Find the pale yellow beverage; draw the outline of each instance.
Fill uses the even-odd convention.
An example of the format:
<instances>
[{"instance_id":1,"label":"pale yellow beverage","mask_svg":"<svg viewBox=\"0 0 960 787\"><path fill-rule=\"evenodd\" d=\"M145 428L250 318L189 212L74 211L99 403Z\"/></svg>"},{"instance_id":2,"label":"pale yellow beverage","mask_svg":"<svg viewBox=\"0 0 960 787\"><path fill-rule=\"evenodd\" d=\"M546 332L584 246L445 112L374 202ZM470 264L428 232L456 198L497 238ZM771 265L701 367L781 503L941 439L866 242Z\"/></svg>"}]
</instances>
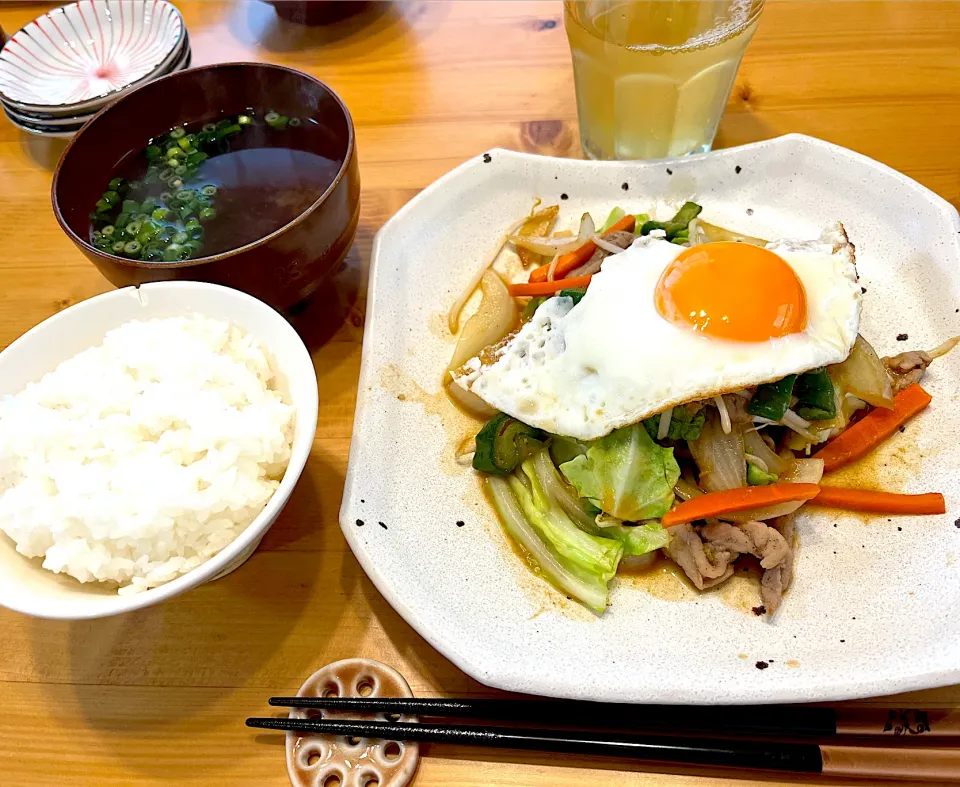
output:
<instances>
[{"instance_id":1,"label":"pale yellow beverage","mask_svg":"<svg viewBox=\"0 0 960 787\"><path fill-rule=\"evenodd\" d=\"M565 23L572 53L582 145L587 156L598 159L647 159L682 155L710 150L742 57L757 27L764 0L565 0Z\"/></svg>"}]
</instances>

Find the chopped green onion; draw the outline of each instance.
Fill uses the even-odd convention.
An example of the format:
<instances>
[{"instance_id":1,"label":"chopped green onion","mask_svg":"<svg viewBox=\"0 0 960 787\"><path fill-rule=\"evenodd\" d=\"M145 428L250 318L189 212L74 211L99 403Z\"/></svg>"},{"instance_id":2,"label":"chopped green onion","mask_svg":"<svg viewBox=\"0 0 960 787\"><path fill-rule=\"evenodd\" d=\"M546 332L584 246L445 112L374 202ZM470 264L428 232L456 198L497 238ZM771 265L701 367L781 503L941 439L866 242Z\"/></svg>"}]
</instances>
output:
<instances>
[{"instance_id":1,"label":"chopped green onion","mask_svg":"<svg viewBox=\"0 0 960 787\"><path fill-rule=\"evenodd\" d=\"M151 197L147 197L142 202L139 207L139 212L145 214L149 214L157 205L156 200Z\"/></svg>"},{"instance_id":2,"label":"chopped green onion","mask_svg":"<svg viewBox=\"0 0 960 787\"><path fill-rule=\"evenodd\" d=\"M222 140L231 135L242 131L241 125L233 124L217 130L217 140Z\"/></svg>"},{"instance_id":3,"label":"chopped green onion","mask_svg":"<svg viewBox=\"0 0 960 787\"><path fill-rule=\"evenodd\" d=\"M172 243L165 249L163 256L164 261L172 262L181 259L181 255L185 250L188 254L190 249L186 249L183 245Z\"/></svg>"},{"instance_id":4,"label":"chopped green onion","mask_svg":"<svg viewBox=\"0 0 960 787\"><path fill-rule=\"evenodd\" d=\"M191 205L184 205L179 208L178 213L181 219L185 220L194 213Z\"/></svg>"},{"instance_id":5,"label":"chopped green onion","mask_svg":"<svg viewBox=\"0 0 960 787\"><path fill-rule=\"evenodd\" d=\"M209 221L215 218L217 214L215 209L212 207L204 207L199 213L199 219L202 221Z\"/></svg>"},{"instance_id":6,"label":"chopped green onion","mask_svg":"<svg viewBox=\"0 0 960 787\"><path fill-rule=\"evenodd\" d=\"M192 140L188 137L181 137L178 142L180 148L184 151L189 151L193 147Z\"/></svg>"},{"instance_id":7,"label":"chopped green onion","mask_svg":"<svg viewBox=\"0 0 960 787\"><path fill-rule=\"evenodd\" d=\"M178 140L184 137L186 133L185 129L183 127L179 127L172 130L169 135L172 140Z\"/></svg>"},{"instance_id":8,"label":"chopped green onion","mask_svg":"<svg viewBox=\"0 0 960 787\"><path fill-rule=\"evenodd\" d=\"M197 195L196 191L189 189L183 189L177 193L174 197L175 201L188 202L195 198Z\"/></svg>"},{"instance_id":9,"label":"chopped green onion","mask_svg":"<svg viewBox=\"0 0 960 787\"><path fill-rule=\"evenodd\" d=\"M122 204L122 212L129 213L133 213L137 211L139 207L140 203L134 200L129 199L125 199Z\"/></svg>"},{"instance_id":10,"label":"chopped green onion","mask_svg":"<svg viewBox=\"0 0 960 787\"><path fill-rule=\"evenodd\" d=\"M244 114L240 114L237 119L237 123L242 126L248 125L252 124L253 120L251 116Z\"/></svg>"},{"instance_id":11,"label":"chopped green onion","mask_svg":"<svg viewBox=\"0 0 960 787\"><path fill-rule=\"evenodd\" d=\"M219 130L227 127L233 123L228 119L225 118L220 120L216 124L216 129Z\"/></svg>"},{"instance_id":12,"label":"chopped green onion","mask_svg":"<svg viewBox=\"0 0 960 787\"><path fill-rule=\"evenodd\" d=\"M157 241L165 244L169 244L176 233L176 228L169 226L162 228L160 233L156 237Z\"/></svg>"},{"instance_id":13,"label":"chopped green onion","mask_svg":"<svg viewBox=\"0 0 960 787\"><path fill-rule=\"evenodd\" d=\"M182 176L187 173L188 169L189 168L183 165L179 165L174 169L175 175Z\"/></svg>"},{"instance_id":14,"label":"chopped green onion","mask_svg":"<svg viewBox=\"0 0 960 787\"><path fill-rule=\"evenodd\" d=\"M162 169L159 175L160 179L164 181L169 181L175 174L173 168L167 167Z\"/></svg>"},{"instance_id":15,"label":"chopped green onion","mask_svg":"<svg viewBox=\"0 0 960 787\"><path fill-rule=\"evenodd\" d=\"M168 191L165 191L160 193L160 199L165 203L170 201L173 197L172 193Z\"/></svg>"},{"instance_id":16,"label":"chopped green onion","mask_svg":"<svg viewBox=\"0 0 960 787\"><path fill-rule=\"evenodd\" d=\"M179 244L183 244L187 243L190 239L189 234L184 231L178 231L173 237L173 242Z\"/></svg>"},{"instance_id":17,"label":"chopped green onion","mask_svg":"<svg viewBox=\"0 0 960 787\"><path fill-rule=\"evenodd\" d=\"M134 240L126 243L123 247L124 252L130 255L134 255L138 253L141 249L141 245L138 241Z\"/></svg>"},{"instance_id":18,"label":"chopped green onion","mask_svg":"<svg viewBox=\"0 0 960 787\"><path fill-rule=\"evenodd\" d=\"M166 219L170 213L169 209L165 207L159 207L154 210L151 215L151 218L157 221L162 221Z\"/></svg>"},{"instance_id":19,"label":"chopped green onion","mask_svg":"<svg viewBox=\"0 0 960 787\"><path fill-rule=\"evenodd\" d=\"M153 246L145 250L141 258L145 261L155 262L163 260L164 250L161 248Z\"/></svg>"},{"instance_id":20,"label":"chopped green onion","mask_svg":"<svg viewBox=\"0 0 960 787\"><path fill-rule=\"evenodd\" d=\"M133 219L133 214L123 212L119 215L114 223L117 229L122 229Z\"/></svg>"},{"instance_id":21,"label":"chopped green onion","mask_svg":"<svg viewBox=\"0 0 960 787\"><path fill-rule=\"evenodd\" d=\"M162 152L161 148L155 145L149 145L146 149L145 153L148 161L152 161L156 160L162 156Z\"/></svg>"},{"instance_id":22,"label":"chopped green onion","mask_svg":"<svg viewBox=\"0 0 960 787\"><path fill-rule=\"evenodd\" d=\"M175 189L181 189L184 184L183 180L178 176L174 175L174 178L169 181L170 186Z\"/></svg>"},{"instance_id":23,"label":"chopped green onion","mask_svg":"<svg viewBox=\"0 0 960 787\"><path fill-rule=\"evenodd\" d=\"M266 123L271 125L280 119L281 115L275 111L272 110L267 112L264 116L264 120Z\"/></svg>"},{"instance_id":24,"label":"chopped green onion","mask_svg":"<svg viewBox=\"0 0 960 787\"><path fill-rule=\"evenodd\" d=\"M103 199L100 199L96 204L95 208L98 213L104 213L109 212L112 208L111 204Z\"/></svg>"},{"instance_id":25,"label":"chopped green onion","mask_svg":"<svg viewBox=\"0 0 960 787\"><path fill-rule=\"evenodd\" d=\"M123 179L119 178L114 178L109 181L108 186L108 190L113 191L117 191L122 187L124 183Z\"/></svg>"},{"instance_id":26,"label":"chopped green onion","mask_svg":"<svg viewBox=\"0 0 960 787\"><path fill-rule=\"evenodd\" d=\"M104 237L109 237L113 235L116 229L114 225L107 225L102 228L101 232Z\"/></svg>"},{"instance_id":27,"label":"chopped green onion","mask_svg":"<svg viewBox=\"0 0 960 787\"><path fill-rule=\"evenodd\" d=\"M116 242L112 244L111 249L116 255L122 253L125 245L125 242L121 240Z\"/></svg>"},{"instance_id":28,"label":"chopped green onion","mask_svg":"<svg viewBox=\"0 0 960 787\"><path fill-rule=\"evenodd\" d=\"M214 196L217 192L217 187L213 185L204 185L200 190L201 194L205 196L210 197Z\"/></svg>"},{"instance_id":29,"label":"chopped green onion","mask_svg":"<svg viewBox=\"0 0 960 787\"><path fill-rule=\"evenodd\" d=\"M202 132L211 132L216 130L216 123L205 123L202 127Z\"/></svg>"},{"instance_id":30,"label":"chopped green onion","mask_svg":"<svg viewBox=\"0 0 960 787\"><path fill-rule=\"evenodd\" d=\"M141 244L145 244L149 242L161 232L161 226L152 222L146 223L137 235L137 239Z\"/></svg>"},{"instance_id":31,"label":"chopped green onion","mask_svg":"<svg viewBox=\"0 0 960 787\"><path fill-rule=\"evenodd\" d=\"M102 236L103 238L103 234L102 232L98 230L94 230L92 234L92 237L94 241L99 240Z\"/></svg>"},{"instance_id":32,"label":"chopped green onion","mask_svg":"<svg viewBox=\"0 0 960 787\"><path fill-rule=\"evenodd\" d=\"M133 221L126 225L124 231L131 236L136 236L140 231L142 224L140 221Z\"/></svg>"},{"instance_id":33,"label":"chopped green onion","mask_svg":"<svg viewBox=\"0 0 960 787\"><path fill-rule=\"evenodd\" d=\"M297 127L301 125L301 121L300 118L294 117L289 119L289 125L292 127Z\"/></svg>"},{"instance_id":34,"label":"chopped green onion","mask_svg":"<svg viewBox=\"0 0 960 787\"><path fill-rule=\"evenodd\" d=\"M102 199L112 205L114 205L120 202L120 196L118 192L113 190L108 190L102 195Z\"/></svg>"}]
</instances>

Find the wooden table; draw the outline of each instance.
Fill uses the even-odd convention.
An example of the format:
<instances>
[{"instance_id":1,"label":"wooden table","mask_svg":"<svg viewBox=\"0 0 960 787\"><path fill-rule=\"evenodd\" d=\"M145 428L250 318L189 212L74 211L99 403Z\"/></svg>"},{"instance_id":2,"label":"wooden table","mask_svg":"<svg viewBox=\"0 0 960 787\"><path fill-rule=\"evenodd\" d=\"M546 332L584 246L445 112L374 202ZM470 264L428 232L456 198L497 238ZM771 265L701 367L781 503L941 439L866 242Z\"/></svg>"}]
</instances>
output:
<instances>
[{"instance_id":1,"label":"wooden table","mask_svg":"<svg viewBox=\"0 0 960 787\"><path fill-rule=\"evenodd\" d=\"M284 785L286 781L280 737L255 735L242 726L245 716L264 713L270 694L290 694L315 669L337 659L361 654L392 664L407 676L416 695L495 695L441 657L389 607L365 576L342 539L337 521L353 417L365 298L365 271L373 235L394 212L422 188L463 160L494 146L579 157L573 85L559 2L404 2L376 5L358 18L326 28L301 28L281 22L264 2L179 1L191 35L196 65L231 60L273 61L306 70L328 82L347 101L356 122L364 192L360 230L346 270L336 278L334 299L311 311L316 324L314 354L320 387L319 426L311 460L287 509L249 562L240 571L168 603L119 618L71 624L0 614L0 785ZM848 146L904 171L958 205L960 194L960 3L770 2L741 70L716 142L722 147L798 131ZM59 230L49 205L50 176L64 145L30 138L0 120L0 348L51 314L110 287ZM615 763L571 757L527 757L427 746L416 783L421 787L513 785L713 785L770 781L618 771ZM44 4L2 2L0 24L11 33L38 13ZM957 687L876 703L960 704Z\"/></svg>"}]
</instances>

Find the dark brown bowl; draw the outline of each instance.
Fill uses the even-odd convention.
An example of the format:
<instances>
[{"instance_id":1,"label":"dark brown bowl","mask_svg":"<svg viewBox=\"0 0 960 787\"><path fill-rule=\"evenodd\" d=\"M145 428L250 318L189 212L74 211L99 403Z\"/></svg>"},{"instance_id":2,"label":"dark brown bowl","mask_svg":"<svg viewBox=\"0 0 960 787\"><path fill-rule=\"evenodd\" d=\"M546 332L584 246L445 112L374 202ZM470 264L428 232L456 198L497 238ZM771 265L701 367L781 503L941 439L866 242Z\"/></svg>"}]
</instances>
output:
<instances>
[{"instance_id":1,"label":"dark brown bowl","mask_svg":"<svg viewBox=\"0 0 960 787\"><path fill-rule=\"evenodd\" d=\"M355 236L359 215L360 185L353 124L347 108L332 90L310 75L280 66L254 63L232 63L190 69L158 79L126 95L101 111L75 136L62 155L52 183L53 210L63 230L111 283L119 287L160 280L183 279L214 282L248 292L282 311L309 297L344 258ZM244 112L247 107L315 120L326 133L325 151L332 145L341 152L343 163L332 184L296 219L260 240L220 254L177 262L139 262L99 251L89 243L89 215L121 159L141 153L150 138L166 132L174 126ZM317 134L302 136L316 145Z\"/></svg>"}]
</instances>

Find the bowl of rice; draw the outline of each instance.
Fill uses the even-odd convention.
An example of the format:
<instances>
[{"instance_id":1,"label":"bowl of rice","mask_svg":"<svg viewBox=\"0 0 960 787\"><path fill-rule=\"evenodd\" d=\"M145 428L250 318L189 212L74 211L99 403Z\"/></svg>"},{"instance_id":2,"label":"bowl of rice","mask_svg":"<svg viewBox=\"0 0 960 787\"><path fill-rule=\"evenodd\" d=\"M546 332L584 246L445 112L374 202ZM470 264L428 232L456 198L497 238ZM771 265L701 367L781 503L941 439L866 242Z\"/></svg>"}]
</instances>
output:
<instances>
[{"instance_id":1,"label":"bowl of rice","mask_svg":"<svg viewBox=\"0 0 960 787\"><path fill-rule=\"evenodd\" d=\"M310 453L317 424L317 378L309 352L292 326L272 308L247 294L214 284L172 280L116 290L77 304L47 319L0 352L0 605L37 617L72 619L105 617L154 604L233 571L252 554L290 497Z\"/></svg>"}]
</instances>

